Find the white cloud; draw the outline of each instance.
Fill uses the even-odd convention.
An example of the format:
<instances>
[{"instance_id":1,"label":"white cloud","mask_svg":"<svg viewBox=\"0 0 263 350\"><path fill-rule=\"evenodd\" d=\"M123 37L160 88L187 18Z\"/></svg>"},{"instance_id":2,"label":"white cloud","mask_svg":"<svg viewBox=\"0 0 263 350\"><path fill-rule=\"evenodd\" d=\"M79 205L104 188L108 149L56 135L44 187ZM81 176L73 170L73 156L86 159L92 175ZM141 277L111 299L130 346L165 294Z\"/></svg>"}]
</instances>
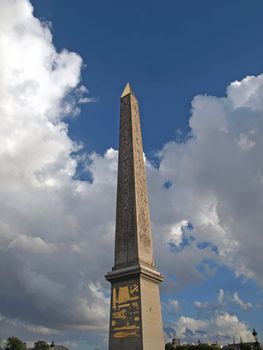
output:
<instances>
[{"instance_id":1,"label":"white cloud","mask_svg":"<svg viewBox=\"0 0 263 350\"><path fill-rule=\"evenodd\" d=\"M220 289L218 295L218 302L219 304L223 304L225 296L224 291L223 289Z\"/></svg>"},{"instance_id":2,"label":"white cloud","mask_svg":"<svg viewBox=\"0 0 263 350\"><path fill-rule=\"evenodd\" d=\"M77 158L72 153L81 148L68 137L68 126L63 118L68 115L76 115L77 103L87 102L87 89L79 84L82 61L80 55L64 50L57 52L53 44L49 25L40 21L33 16L33 8L28 0L1 0L0 28L0 113L2 121L0 131L0 196L1 202L0 227L0 310L3 316L0 326L2 335L23 334L29 338L30 334L48 334L50 329L55 333L68 329L77 331L86 330L107 329L109 301L102 292L101 279L112 262L112 254L98 254L98 250L107 251L113 236L114 199L116 170L116 151L109 150L103 157L95 154L90 156L90 170L96 179L93 184L72 179L77 167ZM104 175L109 171L113 174L106 179Z\"/></svg>"},{"instance_id":3,"label":"white cloud","mask_svg":"<svg viewBox=\"0 0 263 350\"><path fill-rule=\"evenodd\" d=\"M237 316L224 312L219 314L215 314L212 318L208 319L196 319L191 317L181 316L178 321L174 325L176 331L176 335L180 338L182 342L196 343L198 338L202 342L207 343L216 341L222 344L225 344L231 341L237 335L242 337L243 341L252 341L253 339L251 332L244 323L240 322Z\"/></svg>"},{"instance_id":4,"label":"white cloud","mask_svg":"<svg viewBox=\"0 0 263 350\"><path fill-rule=\"evenodd\" d=\"M248 302L244 302L240 297L238 293L239 292L235 292L233 295L233 302L240 306L242 309L246 311L252 308L252 303Z\"/></svg>"},{"instance_id":5,"label":"white cloud","mask_svg":"<svg viewBox=\"0 0 263 350\"><path fill-rule=\"evenodd\" d=\"M253 303L243 301L240 297L238 292L234 292L232 296L229 292L225 293L223 289L220 289L218 294L217 301L218 302L198 301L194 301L194 305L195 307L198 311L199 316L215 314L216 313L225 311L230 309L233 304L233 303L239 306L242 310L247 311L251 309L253 305L251 304Z\"/></svg>"},{"instance_id":6,"label":"white cloud","mask_svg":"<svg viewBox=\"0 0 263 350\"><path fill-rule=\"evenodd\" d=\"M187 220L182 220L181 222L177 223L171 227L170 232L170 241L176 245L178 245L177 246L181 244L183 239L184 231L187 227L189 223L188 222Z\"/></svg>"},{"instance_id":7,"label":"white cloud","mask_svg":"<svg viewBox=\"0 0 263 350\"><path fill-rule=\"evenodd\" d=\"M172 305L174 312L177 312L179 310L180 304L178 300L174 299L172 300L170 300L170 305Z\"/></svg>"},{"instance_id":8,"label":"white cloud","mask_svg":"<svg viewBox=\"0 0 263 350\"><path fill-rule=\"evenodd\" d=\"M208 308L209 304L209 303L206 302L194 301L194 305L196 308L201 310L204 309Z\"/></svg>"},{"instance_id":9,"label":"white cloud","mask_svg":"<svg viewBox=\"0 0 263 350\"><path fill-rule=\"evenodd\" d=\"M170 274L169 266L173 266L178 279L178 288L187 281L183 278L183 273L188 275L192 281L201 278L200 269L204 261L213 261L215 264L201 268L206 274L213 273L216 265L226 265L235 271L236 276L255 279L263 286L263 273L261 261L261 236L263 201L263 184L262 180L263 168L262 152L263 112L263 74L256 77L249 77L229 85L226 97L196 96L192 102L192 114L189 121L192 136L182 143L170 142L158 153L160 160L160 168L154 169L149 163L148 170L149 186L152 206L151 210L156 239L162 240L164 246L171 238L171 232L178 242L182 240L181 221L191 223L192 227L190 234L194 239L181 250L167 253L166 248L158 249L156 260L161 262L161 268ZM168 181L173 185L167 189L162 185Z\"/></svg>"},{"instance_id":10,"label":"white cloud","mask_svg":"<svg viewBox=\"0 0 263 350\"><path fill-rule=\"evenodd\" d=\"M202 313L208 312L212 312L212 313L225 309L226 304L225 301L225 294L223 289L220 289L218 293L217 300L216 302L212 302L204 301L203 302L199 301L194 301L194 305L196 309Z\"/></svg>"}]
</instances>

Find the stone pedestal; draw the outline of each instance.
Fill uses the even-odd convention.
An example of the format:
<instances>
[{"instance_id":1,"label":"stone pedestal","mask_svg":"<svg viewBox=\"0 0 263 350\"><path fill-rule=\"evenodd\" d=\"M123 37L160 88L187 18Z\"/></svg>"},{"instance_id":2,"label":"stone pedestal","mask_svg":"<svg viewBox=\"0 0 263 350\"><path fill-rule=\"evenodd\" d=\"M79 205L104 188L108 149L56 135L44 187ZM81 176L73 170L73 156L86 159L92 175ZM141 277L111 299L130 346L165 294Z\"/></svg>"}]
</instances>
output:
<instances>
[{"instance_id":1,"label":"stone pedestal","mask_svg":"<svg viewBox=\"0 0 263 350\"><path fill-rule=\"evenodd\" d=\"M162 319L160 303L159 284L163 279L159 272L140 265L127 268L116 271L110 272L106 275L106 279L112 283L111 292L110 339L109 350L120 350L125 349L136 350L145 349L143 350L164 349L164 344L162 324Z\"/></svg>"}]
</instances>

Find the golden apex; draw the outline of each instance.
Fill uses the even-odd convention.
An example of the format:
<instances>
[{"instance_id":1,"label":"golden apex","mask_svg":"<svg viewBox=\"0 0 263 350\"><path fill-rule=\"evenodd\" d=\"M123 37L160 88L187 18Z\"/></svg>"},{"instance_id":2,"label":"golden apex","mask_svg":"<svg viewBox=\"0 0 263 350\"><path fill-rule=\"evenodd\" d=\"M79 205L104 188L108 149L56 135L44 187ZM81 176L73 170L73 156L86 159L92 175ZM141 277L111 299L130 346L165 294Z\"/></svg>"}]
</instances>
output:
<instances>
[{"instance_id":1,"label":"golden apex","mask_svg":"<svg viewBox=\"0 0 263 350\"><path fill-rule=\"evenodd\" d=\"M133 93L133 92L129 83L130 82L128 82L125 87L121 96L122 97L123 97L129 94Z\"/></svg>"}]
</instances>

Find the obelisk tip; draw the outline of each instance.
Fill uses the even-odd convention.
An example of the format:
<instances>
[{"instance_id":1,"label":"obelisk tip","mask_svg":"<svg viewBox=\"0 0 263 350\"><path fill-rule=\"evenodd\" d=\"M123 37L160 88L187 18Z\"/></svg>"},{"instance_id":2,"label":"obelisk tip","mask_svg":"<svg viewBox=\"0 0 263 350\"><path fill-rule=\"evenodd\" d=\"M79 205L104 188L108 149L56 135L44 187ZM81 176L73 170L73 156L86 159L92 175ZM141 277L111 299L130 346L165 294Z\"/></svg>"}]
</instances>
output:
<instances>
[{"instance_id":1,"label":"obelisk tip","mask_svg":"<svg viewBox=\"0 0 263 350\"><path fill-rule=\"evenodd\" d=\"M132 93L132 90L130 85L129 82L128 82L125 87L121 96L122 97L126 96L127 95Z\"/></svg>"}]
</instances>

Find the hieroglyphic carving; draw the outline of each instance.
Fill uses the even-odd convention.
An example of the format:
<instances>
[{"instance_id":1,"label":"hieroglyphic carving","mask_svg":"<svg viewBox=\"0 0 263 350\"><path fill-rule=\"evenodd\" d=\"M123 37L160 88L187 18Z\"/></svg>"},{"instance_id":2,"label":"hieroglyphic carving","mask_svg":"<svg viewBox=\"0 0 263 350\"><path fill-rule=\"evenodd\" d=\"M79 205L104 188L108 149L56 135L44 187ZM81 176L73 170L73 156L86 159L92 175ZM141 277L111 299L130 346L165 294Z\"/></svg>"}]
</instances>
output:
<instances>
[{"instance_id":1,"label":"hieroglyphic carving","mask_svg":"<svg viewBox=\"0 0 263 350\"><path fill-rule=\"evenodd\" d=\"M132 131L131 114L131 108L129 98L126 97L122 99L121 108L120 133L119 161L118 168L117 208L116 219L116 236L115 259L115 265L127 263L131 260L135 260L135 242L136 238L135 225L135 214L134 205L135 197L133 165Z\"/></svg>"},{"instance_id":2,"label":"hieroglyphic carving","mask_svg":"<svg viewBox=\"0 0 263 350\"><path fill-rule=\"evenodd\" d=\"M124 264L135 263L138 259L150 265L153 265L152 248L152 244L146 182L144 167L143 151L142 142L139 110L137 101L133 94L128 94L121 99L120 141L119 152L118 175L117 200L116 227L115 258L115 266Z\"/></svg>"},{"instance_id":3,"label":"hieroglyphic carving","mask_svg":"<svg viewBox=\"0 0 263 350\"><path fill-rule=\"evenodd\" d=\"M139 281L131 281L125 282L112 287L112 303L111 307L112 312L111 323L111 335L113 339L117 339L131 337L139 337L140 327L140 309L139 305L140 301L139 288Z\"/></svg>"},{"instance_id":4,"label":"hieroglyphic carving","mask_svg":"<svg viewBox=\"0 0 263 350\"><path fill-rule=\"evenodd\" d=\"M135 182L136 190L136 203L137 223L137 227L139 238L139 244L140 254L141 258L148 264L152 264L152 244L149 211L147 189L145 173L144 167L143 150L141 133L140 120L139 110L138 103L135 97L132 94L131 99L131 109L133 113L132 125L133 129L133 139L134 161Z\"/></svg>"}]
</instances>

